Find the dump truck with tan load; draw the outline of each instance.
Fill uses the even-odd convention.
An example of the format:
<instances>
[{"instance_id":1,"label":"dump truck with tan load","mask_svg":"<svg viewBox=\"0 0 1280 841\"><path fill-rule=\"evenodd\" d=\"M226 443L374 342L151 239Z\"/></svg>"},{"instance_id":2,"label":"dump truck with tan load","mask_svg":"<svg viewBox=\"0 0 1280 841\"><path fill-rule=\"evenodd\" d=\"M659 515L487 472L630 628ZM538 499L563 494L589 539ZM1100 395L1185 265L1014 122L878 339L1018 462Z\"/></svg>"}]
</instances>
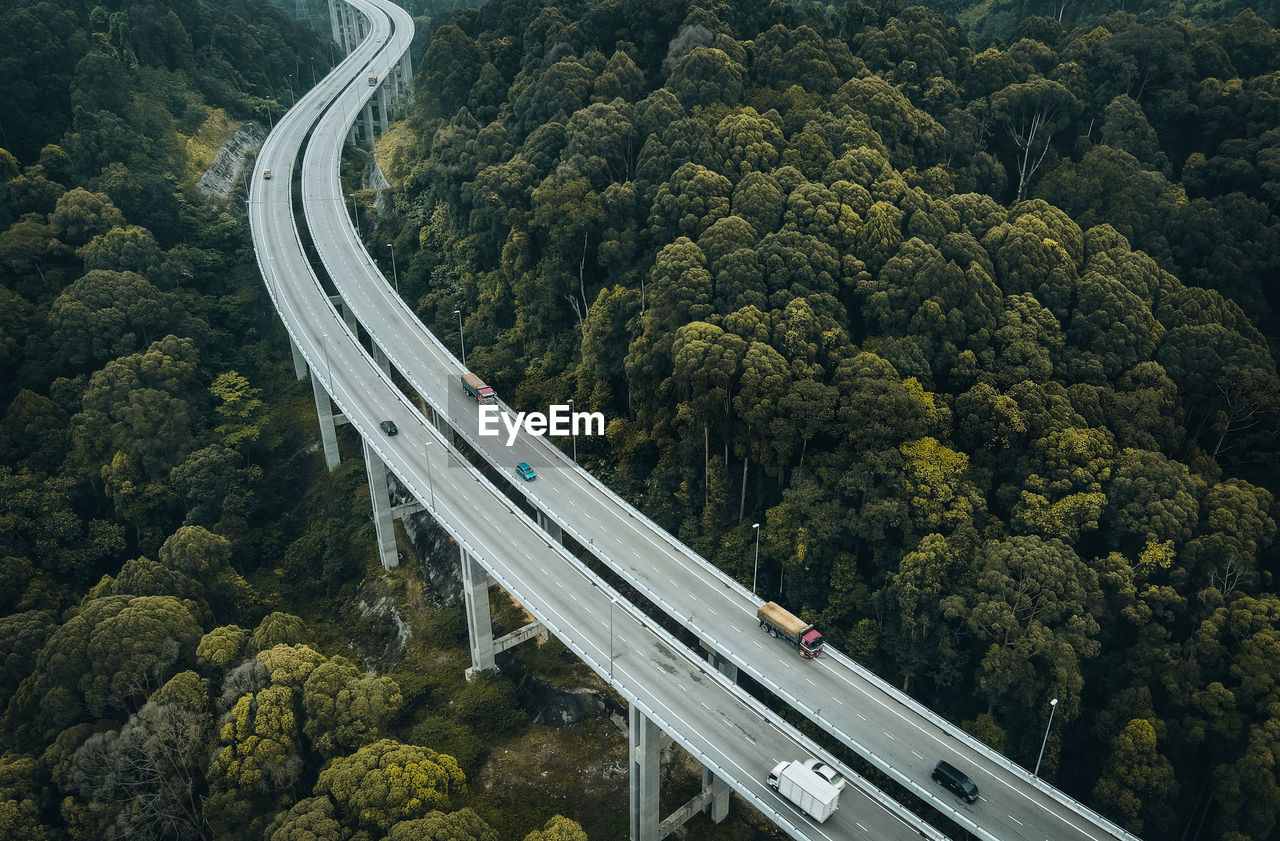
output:
<instances>
[{"instance_id":1,"label":"dump truck with tan load","mask_svg":"<svg viewBox=\"0 0 1280 841\"><path fill-rule=\"evenodd\" d=\"M797 617L776 603L769 602L758 609L757 616L761 628L776 638L782 638L793 644L802 656L808 659L814 659L822 653L823 639L821 633L811 624Z\"/></svg>"},{"instance_id":2,"label":"dump truck with tan load","mask_svg":"<svg viewBox=\"0 0 1280 841\"><path fill-rule=\"evenodd\" d=\"M484 383L478 376L469 372L461 375L462 389L479 403L484 404L495 404L497 400L495 391Z\"/></svg>"}]
</instances>

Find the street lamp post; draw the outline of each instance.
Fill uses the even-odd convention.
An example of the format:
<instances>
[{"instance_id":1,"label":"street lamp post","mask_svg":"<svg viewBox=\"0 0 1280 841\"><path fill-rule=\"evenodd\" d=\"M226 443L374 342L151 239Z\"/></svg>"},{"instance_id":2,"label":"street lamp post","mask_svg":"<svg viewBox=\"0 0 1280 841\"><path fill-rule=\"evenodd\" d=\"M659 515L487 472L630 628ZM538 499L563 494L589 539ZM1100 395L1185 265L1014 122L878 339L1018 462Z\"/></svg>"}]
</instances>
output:
<instances>
[{"instance_id":1,"label":"street lamp post","mask_svg":"<svg viewBox=\"0 0 1280 841\"><path fill-rule=\"evenodd\" d=\"M314 68L314 56L309 57L309 65L311 70L311 74L313 78L313 87L317 86L316 85L316 78Z\"/></svg>"},{"instance_id":2,"label":"street lamp post","mask_svg":"<svg viewBox=\"0 0 1280 841\"><path fill-rule=\"evenodd\" d=\"M576 463L576 423L573 419L573 406L574 402L573 398L568 398L568 404L570 408L570 418L571 432L573 443L572 449L573 455L573 459Z\"/></svg>"},{"instance_id":3,"label":"street lamp post","mask_svg":"<svg viewBox=\"0 0 1280 841\"><path fill-rule=\"evenodd\" d=\"M755 558L753 572L753 581L752 592L755 596L758 574L759 541L760 531L760 523L754 523L752 527L755 531L756 538L755 545Z\"/></svg>"},{"instance_id":4,"label":"street lamp post","mask_svg":"<svg viewBox=\"0 0 1280 841\"><path fill-rule=\"evenodd\" d=\"M464 367L466 367L465 354L465 340L463 332L463 324L461 311L459 309L454 311L454 314L458 316L461 352L461 361Z\"/></svg>"},{"instance_id":5,"label":"street lamp post","mask_svg":"<svg viewBox=\"0 0 1280 841\"><path fill-rule=\"evenodd\" d=\"M355 195L353 193L352 198L352 204L354 221L358 237L362 237L358 213L358 208Z\"/></svg>"},{"instance_id":6,"label":"street lamp post","mask_svg":"<svg viewBox=\"0 0 1280 841\"><path fill-rule=\"evenodd\" d=\"M397 294L399 294L398 277L396 266L394 247L394 243L388 243L388 248L390 249L393 268L393 277Z\"/></svg>"},{"instance_id":7,"label":"street lamp post","mask_svg":"<svg viewBox=\"0 0 1280 841\"><path fill-rule=\"evenodd\" d=\"M1038 776L1038 771L1047 744L1047 740L1052 724L1054 714L1059 699L1053 698L1050 702L1051 712L1035 767L1033 771L1033 776Z\"/></svg>"}]
</instances>

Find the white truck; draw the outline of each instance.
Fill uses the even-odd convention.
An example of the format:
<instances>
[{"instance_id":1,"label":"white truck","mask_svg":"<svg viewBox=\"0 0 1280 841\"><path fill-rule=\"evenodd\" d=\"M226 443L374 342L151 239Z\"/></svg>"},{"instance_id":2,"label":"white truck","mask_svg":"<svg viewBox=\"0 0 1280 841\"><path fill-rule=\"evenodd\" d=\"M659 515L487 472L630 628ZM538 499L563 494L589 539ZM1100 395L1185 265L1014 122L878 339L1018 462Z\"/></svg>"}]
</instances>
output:
<instances>
[{"instance_id":1,"label":"white truck","mask_svg":"<svg viewBox=\"0 0 1280 841\"><path fill-rule=\"evenodd\" d=\"M782 795L819 823L824 822L837 808L839 795L847 783L838 773L817 759L809 759L802 761L779 762L770 772L767 782Z\"/></svg>"}]
</instances>

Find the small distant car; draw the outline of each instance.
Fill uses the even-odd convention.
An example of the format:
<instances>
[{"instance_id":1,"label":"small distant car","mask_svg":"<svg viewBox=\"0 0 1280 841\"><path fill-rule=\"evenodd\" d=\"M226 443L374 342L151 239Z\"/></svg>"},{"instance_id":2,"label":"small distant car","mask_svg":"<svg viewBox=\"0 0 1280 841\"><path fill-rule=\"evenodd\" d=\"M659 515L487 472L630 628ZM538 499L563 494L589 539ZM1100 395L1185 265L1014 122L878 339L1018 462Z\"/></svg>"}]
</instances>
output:
<instances>
[{"instance_id":1,"label":"small distant car","mask_svg":"<svg viewBox=\"0 0 1280 841\"><path fill-rule=\"evenodd\" d=\"M830 766L815 760L811 760L805 763L812 771L824 779L840 792L846 787L847 781L840 773Z\"/></svg>"},{"instance_id":2,"label":"small distant car","mask_svg":"<svg viewBox=\"0 0 1280 841\"><path fill-rule=\"evenodd\" d=\"M390 420L385 420L380 423L380 427L386 435L391 436L398 434L398 429L395 423Z\"/></svg>"},{"instance_id":3,"label":"small distant car","mask_svg":"<svg viewBox=\"0 0 1280 841\"><path fill-rule=\"evenodd\" d=\"M370 74L368 77L368 84L371 86L376 86L378 77L374 74Z\"/></svg>"},{"instance_id":4,"label":"small distant car","mask_svg":"<svg viewBox=\"0 0 1280 841\"><path fill-rule=\"evenodd\" d=\"M528 464L524 462L521 462L516 465L516 470L519 475L527 481L532 481L536 479L536 474L533 468Z\"/></svg>"},{"instance_id":5,"label":"small distant car","mask_svg":"<svg viewBox=\"0 0 1280 841\"><path fill-rule=\"evenodd\" d=\"M269 169L265 169L263 172L263 180L270 180L272 177L272 171Z\"/></svg>"},{"instance_id":6,"label":"small distant car","mask_svg":"<svg viewBox=\"0 0 1280 841\"><path fill-rule=\"evenodd\" d=\"M978 788L967 775L945 761L939 761L931 775L932 779L962 798L969 803L977 802L979 795Z\"/></svg>"}]
</instances>

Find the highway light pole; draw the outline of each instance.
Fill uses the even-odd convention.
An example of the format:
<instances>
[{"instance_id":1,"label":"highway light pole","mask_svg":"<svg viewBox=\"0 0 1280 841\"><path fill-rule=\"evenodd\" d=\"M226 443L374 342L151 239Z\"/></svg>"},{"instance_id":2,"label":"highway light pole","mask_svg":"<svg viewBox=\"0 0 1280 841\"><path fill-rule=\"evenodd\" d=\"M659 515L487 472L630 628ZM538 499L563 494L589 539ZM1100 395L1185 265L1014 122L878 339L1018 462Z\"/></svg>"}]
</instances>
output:
<instances>
[{"instance_id":1,"label":"highway light pole","mask_svg":"<svg viewBox=\"0 0 1280 841\"><path fill-rule=\"evenodd\" d=\"M316 78L314 68L314 56L309 57L309 65L311 70L311 74L313 78L313 87L317 86L316 85Z\"/></svg>"},{"instance_id":2,"label":"highway light pole","mask_svg":"<svg viewBox=\"0 0 1280 841\"><path fill-rule=\"evenodd\" d=\"M755 531L756 538L755 545L755 559L753 571L753 579L752 594L755 595L756 591L758 572L759 543L760 529L760 523L754 523L752 527Z\"/></svg>"},{"instance_id":3,"label":"highway light pole","mask_svg":"<svg viewBox=\"0 0 1280 841\"><path fill-rule=\"evenodd\" d=\"M466 366L465 355L465 340L463 332L463 326L462 315L460 309L455 309L454 314L458 316L461 352L461 361L465 369Z\"/></svg>"},{"instance_id":4,"label":"highway light pole","mask_svg":"<svg viewBox=\"0 0 1280 841\"><path fill-rule=\"evenodd\" d=\"M576 463L576 424L573 420L573 406L574 402L573 398L569 398L567 402L570 408L570 414L571 432L573 443L572 452L573 450L573 459Z\"/></svg>"},{"instance_id":5,"label":"highway light pole","mask_svg":"<svg viewBox=\"0 0 1280 841\"><path fill-rule=\"evenodd\" d=\"M1047 742L1047 738L1049 734L1053 719L1054 713L1059 700L1055 697L1050 702L1051 712L1035 767L1033 772L1033 776L1038 776L1038 772Z\"/></svg>"},{"instance_id":6,"label":"highway light pole","mask_svg":"<svg viewBox=\"0 0 1280 841\"><path fill-rule=\"evenodd\" d=\"M394 243L388 243L388 248L390 249L393 268L393 277L397 293L399 296L398 275L396 265L394 247Z\"/></svg>"}]
</instances>

